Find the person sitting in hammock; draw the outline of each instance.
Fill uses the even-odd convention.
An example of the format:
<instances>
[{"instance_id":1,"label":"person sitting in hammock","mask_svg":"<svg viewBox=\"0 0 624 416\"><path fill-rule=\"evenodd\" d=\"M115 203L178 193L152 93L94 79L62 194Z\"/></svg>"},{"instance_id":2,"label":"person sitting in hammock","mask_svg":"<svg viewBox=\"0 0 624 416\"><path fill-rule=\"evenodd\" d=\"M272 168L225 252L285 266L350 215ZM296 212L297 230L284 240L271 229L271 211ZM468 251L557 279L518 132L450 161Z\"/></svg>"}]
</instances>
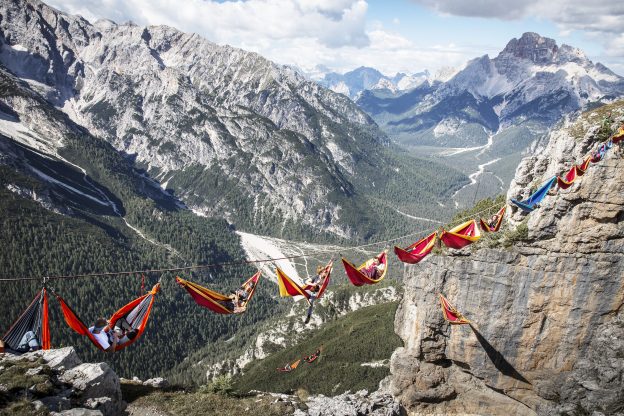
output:
<instances>
[{"instance_id":1,"label":"person sitting in hammock","mask_svg":"<svg viewBox=\"0 0 624 416\"><path fill-rule=\"evenodd\" d=\"M227 305L232 309L234 313L243 313L246 309L246 304L255 286L253 282L250 282L246 287L242 287L234 291L233 290L229 296L230 300Z\"/></svg>"},{"instance_id":2,"label":"person sitting in hammock","mask_svg":"<svg viewBox=\"0 0 624 416\"><path fill-rule=\"evenodd\" d=\"M111 330L106 318L98 318L89 330L105 352L114 352L117 347L126 343L135 338L138 332L134 329L132 329L129 323L123 318L116 322L113 330Z\"/></svg>"},{"instance_id":3,"label":"person sitting in hammock","mask_svg":"<svg viewBox=\"0 0 624 416\"><path fill-rule=\"evenodd\" d=\"M368 277L370 279L376 279L377 277L382 275L385 269L385 264L380 261L384 253L381 254L369 260L361 270L360 269L361 273Z\"/></svg>"},{"instance_id":4,"label":"person sitting in hammock","mask_svg":"<svg viewBox=\"0 0 624 416\"><path fill-rule=\"evenodd\" d=\"M309 300L310 303L304 323L305 324L309 323L313 311L314 303L317 295L321 288L323 280L328 272L327 267L319 265L316 270L316 275L304 282L304 285L309 286L308 291L310 295Z\"/></svg>"},{"instance_id":5,"label":"person sitting in hammock","mask_svg":"<svg viewBox=\"0 0 624 416\"><path fill-rule=\"evenodd\" d=\"M0 352L6 352L14 354L21 354L34 351L41 349L41 346L38 339L36 334L32 330L28 330L22 337L16 349L12 349L6 346L4 342L0 339Z\"/></svg>"},{"instance_id":6,"label":"person sitting in hammock","mask_svg":"<svg viewBox=\"0 0 624 416\"><path fill-rule=\"evenodd\" d=\"M488 226L492 229L494 229L496 226L498 222L499 218L498 214L494 214L491 218L488 224Z\"/></svg>"}]
</instances>

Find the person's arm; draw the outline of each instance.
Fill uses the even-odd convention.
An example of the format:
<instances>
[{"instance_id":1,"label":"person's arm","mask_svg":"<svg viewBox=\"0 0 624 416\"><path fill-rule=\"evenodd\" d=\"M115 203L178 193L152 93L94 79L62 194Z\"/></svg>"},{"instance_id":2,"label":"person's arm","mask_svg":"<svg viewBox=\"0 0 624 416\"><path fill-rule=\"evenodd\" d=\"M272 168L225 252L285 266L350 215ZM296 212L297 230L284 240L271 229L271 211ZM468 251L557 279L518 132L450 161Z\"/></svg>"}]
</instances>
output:
<instances>
[{"instance_id":1,"label":"person's arm","mask_svg":"<svg viewBox=\"0 0 624 416\"><path fill-rule=\"evenodd\" d=\"M113 332L112 330L112 344L110 344L108 348L104 351L107 352L114 352L117 346L118 342L118 337L114 330Z\"/></svg>"}]
</instances>

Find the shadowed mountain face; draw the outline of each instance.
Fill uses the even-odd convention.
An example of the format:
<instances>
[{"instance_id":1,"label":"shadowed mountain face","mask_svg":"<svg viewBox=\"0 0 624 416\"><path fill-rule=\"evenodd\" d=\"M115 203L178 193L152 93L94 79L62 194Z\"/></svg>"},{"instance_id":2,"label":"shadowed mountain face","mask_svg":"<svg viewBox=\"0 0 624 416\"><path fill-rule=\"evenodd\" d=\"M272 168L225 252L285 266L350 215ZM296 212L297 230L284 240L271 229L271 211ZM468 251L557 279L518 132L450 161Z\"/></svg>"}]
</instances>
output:
<instances>
[{"instance_id":1,"label":"shadowed mountain face","mask_svg":"<svg viewBox=\"0 0 624 416\"><path fill-rule=\"evenodd\" d=\"M356 102L378 123L391 139L413 148L416 153L433 155L437 161L459 169L471 178L472 183L453 196L454 204L467 208L473 200L503 193L509 184L522 153L534 140L546 132L563 117L580 109L590 108L624 95L624 79L599 63L592 63L581 50L565 45L558 46L553 39L545 38L535 33L524 33L520 39L512 39L494 59L486 55L468 62L464 68L446 81L426 81L410 91L395 92L379 89L364 91Z\"/></svg>"},{"instance_id":2,"label":"shadowed mountain face","mask_svg":"<svg viewBox=\"0 0 624 416\"><path fill-rule=\"evenodd\" d=\"M426 168L417 160L396 151L371 118L347 98L308 81L294 71L275 64L254 53L212 43L196 35L183 33L170 27L140 27L130 24L120 25L104 20L92 24L80 17L65 15L35 0L2 2L0 6L0 62L94 135L103 138L184 201L187 206L203 215L224 217L239 228L265 234L318 238L319 233L328 237L363 238L390 231L378 204L367 196L372 188L377 199L393 202L410 211L420 208L436 217L436 200L445 198L465 179L454 170L430 163ZM441 169L449 172L439 184L425 177L439 178ZM403 190L398 200L394 189ZM427 188L417 184L427 182Z\"/></svg>"}]
</instances>

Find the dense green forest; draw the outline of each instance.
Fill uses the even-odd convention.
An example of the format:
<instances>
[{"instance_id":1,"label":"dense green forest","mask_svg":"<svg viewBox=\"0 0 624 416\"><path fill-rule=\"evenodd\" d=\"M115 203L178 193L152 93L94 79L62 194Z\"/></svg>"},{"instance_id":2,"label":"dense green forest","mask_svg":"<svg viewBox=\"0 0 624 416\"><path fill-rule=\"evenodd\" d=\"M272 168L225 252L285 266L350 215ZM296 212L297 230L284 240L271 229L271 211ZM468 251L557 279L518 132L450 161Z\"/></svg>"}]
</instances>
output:
<instances>
[{"instance_id":1,"label":"dense green forest","mask_svg":"<svg viewBox=\"0 0 624 416\"><path fill-rule=\"evenodd\" d=\"M162 213L160 220L150 222L149 235L170 245L180 254L174 257L166 250L139 238L117 218L97 219L105 224L97 227L86 219L70 217L50 212L32 201L18 197L5 189L6 171L0 170L0 211L4 214L0 220L0 234L5 242L0 253L1 277L22 277L157 268L201 262L207 263L244 258L235 237L223 224L200 218L185 211ZM51 300L51 329L53 346L75 345L85 360L105 360L112 363L119 374L127 376L152 377L170 368L194 350L221 337L229 337L241 327L250 326L276 312L276 306L271 285L263 281L248 312L241 316L218 316L196 306L183 289L176 287L173 274L147 276L148 288L162 278L163 289L157 297L151 320L142 339L129 349L117 354L102 353L65 326L55 300ZM114 311L140 294L141 275L52 280L48 285L65 298L87 323L100 316L110 316ZM28 303L42 282L0 282L6 301L0 304L1 327L6 331L11 322ZM214 269L184 275L223 290L237 286L255 270L245 266Z\"/></svg>"}]
</instances>

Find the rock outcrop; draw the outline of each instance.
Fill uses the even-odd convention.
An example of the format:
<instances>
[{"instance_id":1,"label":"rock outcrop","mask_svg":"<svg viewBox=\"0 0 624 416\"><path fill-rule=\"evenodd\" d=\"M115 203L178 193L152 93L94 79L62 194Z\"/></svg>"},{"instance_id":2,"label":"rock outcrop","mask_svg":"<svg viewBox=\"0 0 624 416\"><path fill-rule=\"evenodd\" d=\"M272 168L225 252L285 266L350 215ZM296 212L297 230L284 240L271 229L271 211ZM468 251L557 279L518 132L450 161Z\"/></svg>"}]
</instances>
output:
<instances>
[{"instance_id":1,"label":"rock outcrop","mask_svg":"<svg viewBox=\"0 0 624 416\"><path fill-rule=\"evenodd\" d=\"M353 394L348 392L334 397L327 397L322 395L310 397L305 404L308 409L295 411L294 416L357 416L361 415L378 416L401 416L401 409L399 403L395 401L391 395L378 392L374 392L370 394L364 389Z\"/></svg>"},{"instance_id":2,"label":"rock outcrop","mask_svg":"<svg viewBox=\"0 0 624 416\"><path fill-rule=\"evenodd\" d=\"M624 255L624 182L621 176L624 166L621 146L614 147L602 161L594 165L570 188L547 197L538 209L524 220L519 212L512 213L513 222L529 229L521 240L511 248L474 246L459 253L432 257L420 264L406 267L404 297L396 314L395 329L406 344L392 355L389 388L411 414L622 414L624 410ZM517 197L530 192L529 188L581 161L596 145L596 127L609 110L621 121L624 117L624 104L618 103L580 116L575 122L566 121L520 165L508 196ZM452 327L443 321L437 293L444 293L455 306L471 320L473 324Z\"/></svg>"},{"instance_id":3,"label":"rock outcrop","mask_svg":"<svg viewBox=\"0 0 624 416\"><path fill-rule=\"evenodd\" d=\"M54 414L75 416L82 415L97 416L115 416L121 414L125 407L121 393L119 378L106 363L82 363L72 346L59 349L33 352L17 356L9 354L0 354L0 403L9 403L14 400L25 399L32 403L33 409L47 409Z\"/></svg>"}]
</instances>

